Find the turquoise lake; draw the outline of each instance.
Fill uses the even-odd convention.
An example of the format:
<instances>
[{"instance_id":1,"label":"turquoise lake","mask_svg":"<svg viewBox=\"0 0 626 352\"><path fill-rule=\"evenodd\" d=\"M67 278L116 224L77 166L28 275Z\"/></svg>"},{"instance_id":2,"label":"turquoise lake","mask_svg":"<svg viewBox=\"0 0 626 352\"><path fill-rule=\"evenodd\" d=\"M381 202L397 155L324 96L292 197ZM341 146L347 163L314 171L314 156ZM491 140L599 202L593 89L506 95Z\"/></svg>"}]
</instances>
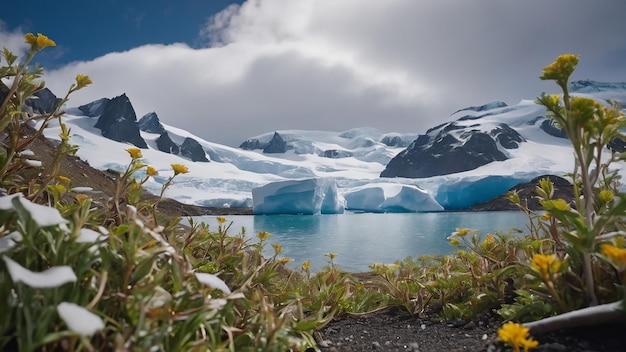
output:
<instances>
[{"instance_id":1,"label":"turquoise lake","mask_svg":"<svg viewBox=\"0 0 626 352\"><path fill-rule=\"evenodd\" d=\"M263 215L227 216L228 223L233 222L229 235L239 235L243 226L246 230L246 236L257 242L256 234L261 231L269 232L272 236L268 241L264 254L270 256L274 253L270 243L280 243L283 247L283 256L295 259L289 267L299 267L304 260L310 260L312 270L316 271L328 263L328 253L336 253L334 261L341 269L354 272L367 271L374 262L389 263L409 257L415 258L425 254L452 254L455 249L446 239L457 228L469 228L477 230L483 235L496 231L507 232L511 229L527 230L528 219L524 213L517 211L501 211L497 212L457 212L378 214L374 213L348 213L336 215ZM201 216L194 219L207 223L212 231L217 229L217 221L215 216Z\"/></svg>"}]
</instances>

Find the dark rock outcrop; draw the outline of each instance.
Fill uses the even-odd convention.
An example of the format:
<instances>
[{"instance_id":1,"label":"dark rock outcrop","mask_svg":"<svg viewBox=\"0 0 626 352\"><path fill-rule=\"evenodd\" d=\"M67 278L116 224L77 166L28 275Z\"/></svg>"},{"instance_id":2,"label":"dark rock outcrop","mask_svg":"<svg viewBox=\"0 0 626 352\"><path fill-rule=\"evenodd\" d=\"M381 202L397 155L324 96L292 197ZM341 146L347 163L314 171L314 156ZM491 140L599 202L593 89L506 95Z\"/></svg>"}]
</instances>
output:
<instances>
[{"instance_id":1,"label":"dark rock outcrop","mask_svg":"<svg viewBox=\"0 0 626 352\"><path fill-rule=\"evenodd\" d=\"M79 110L88 116L93 117L99 116L98 120L94 126L100 129L103 136L112 140L120 142L129 143L139 148L147 149L147 145L145 141L141 136L135 112L129 99L124 93L122 95L109 100L105 98L93 102L79 107Z\"/></svg>"},{"instance_id":2,"label":"dark rock outcrop","mask_svg":"<svg viewBox=\"0 0 626 352\"><path fill-rule=\"evenodd\" d=\"M125 142L130 143L139 148L147 149L148 148L146 143L140 135L137 126L136 122L129 120L123 119L118 121L113 124L108 128L101 130L102 136L115 141L121 142Z\"/></svg>"},{"instance_id":3,"label":"dark rock outcrop","mask_svg":"<svg viewBox=\"0 0 626 352\"><path fill-rule=\"evenodd\" d=\"M351 157L353 155L350 151L332 149L330 150L325 150L322 154L321 156L323 157L335 159Z\"/></svg>"},{"instance_id":4,"label":"dark rock outcrop","mask_svg":"<svg viewBox=\"0 0 626 352\"><path fill-rule=\"evenodd\" d=\"M27 99L25 103L27 109L26 111L30 114L48 114L54 112L57 106L61 101L62 99L56 97L47 87L37 92ZM10 92L10 88L0 81L0 105L5 99Z\"/></svg>"},{"instance_id":5,"label":"dark rock outcrop","mask_svg":"<svg viewBox=\"0 0 626 352\"><path fill-rule=\"evenodd\" d=\"M106 129L116 123L122 120L137 121L136 114L129 99L125 94L122 95L109 100L103 107L102 113L98 119L94 127L102 129Z\"/></svg>"},{"instance_id":6,"label":"dark rock outcrop","mask_svg":"<svg viewBox=\"0 0 626 352\"><path fill-rule=\"evenodd\" d=\"M193 138L187 137L183 142L180 148L180 155L186 157L195 162L197 161L204 162L209 162L208 158L206 157L206 153L200 144L195 140Z\"/></svg>"},{"instance_id":7,"label":"dark rock outcrop","mask_svg":"<svg viewBox=\"0 0 626 352\"><path fill-rule=\"evenodd\" d=\"M101 116L103 112L106 105L108 104L109 100L108 98L102 98L93 102L77 107L85 116L92 117L97 117Z\"/></svg>"},{"instance_id":8,"label":"dark rock outcrop","mask_svg":"<svg viewBox=\"0 0 626 352\"><path fill-rule=\"evenodd\" d=\"M484 203L476 204L467 210L474 211L489 211L512 210L518 210L520 209L507 198L507 192L516 191L520 197L521 204L527 204L528 208L532 210L541 210L543 209L536 195L536 189L541 179L548 178L551 180L554 186L554 199L565 199L573 208L575 199L572 184L567 180L561 177L552 175L544 175L534 178L529 182L516 185L504 194Z\"/></svg>"},{"instance_id":9,"label":"dark rock outcrop","mask_svg":"<svg viewBox=\"0 0 626 352\"><path fill-rule=\"evenodd\" d=\"M398 148L402 147L406 147L411 143L408 143L404 140L403 140L401 136L392 136L386 135L381 139L381 143L382 143L390 147L398 147Z\"/></svg>"},{"instance_id":10,"label":"dark rock outcrop","mask_svg":"<svg viewBox=\"0 0 626 352\"><path fill-rule=\"evenodd\" d=\"M140 119L138 123L140 130L145 132L161 134L166 133L164 126L160 122L159 118L155 112L152 112L145 115Z\"/></svg>"},{"instance_id":11,"label":"dark rock outcrop","mask_svg":"<svg viewBox=\"0 0 626 352\"><path fill-rule=\"evenodd\" d=\"M403 151L391 160L381 174L381 177L399 177L418 178L449 174L471 170L494 161L502 161L509 157L499 149L498 144L503 148L508 149L518 148L524 138L506 124L502 123L487 133L479 130L474 126L462 126L452 122L429 130L426 135L420 136Z\"/></svg>"},{"instance_id":12,"label":"dark rock outcrop","mask_svg":"<svg viewBox=\"0 0 626 352\"><path fill-rule=\"evenodd\" d=\"M540 127L543 131L552 136L560 138L568 138L566 132L562 129L551 119L546 118L541 124Z\"/></svg>"},{"instance_id":13,"label":"dark rock outcrop","mask_svg":"<svg viewBox=\"0 0 626 352\"><path fill-rule=\"evenodd\" d=\"M57 97L47 88L42 89L33 94L34 96L30 97L26 102L26 105L33 109L33 112L37 114L49 114L55 111L56 107L63 100Z\"/></svg>"},{"instance_id":14,"label":"dark rock outcrop","mask_svg":"<svg viewBox=\"0 0 626 352\"><path fill-rule=\"evenodd\" d=\"M179 154L180 150L179 146L171 140L171 139L167 133L162 133L156 140L156 144L158 149L161 151L168 153L175 154Z\"/></svg>"},{"instance_id":15,"label":"dark rock outcrop","mask_svg":"<svg viewBox=\"0 0 626 352\"><path fill-rule=\"evenodd\" d=\"M263 149L263 153L285 153L287 150L287 144L282 138L278 132L275 132L272 139L271 140Z\"/></svg>"},{"instance_id":16,"label":"dark rock outcrop","mask_svg":"<svg viewBox=\"0 0 626 352\"><path fill-rule=\"evenodd\" d=\"M610 150L615 153L622 153L626 151L626 141L623 140L619 138L614 138L608 143L607 148Z\"/></svg>"},{"instance_id":17,"label":"dark rock outcrop","mask_svg":"<svg viewBox=\"0 0 626 352\"><path fill-rule=\"evenodd\" d=\"M267 143L263 143L261 142L257 139L248 139L238 147L244 150L252 150L263 149L269 144Z\"/></svg>"},{"instance_id":18,"label":"dark rock outcrop","mask_svg":"<svg viewBox=\"0 0 626 352\"><path fill-rule=\"evenodd\" d=\"M495 128L491 130L490 135L494 137L497 142L506 149L515 149L519 148L519 144L526 141L520 134L509 126L503 123L501 123Z\"/></svg>"}]
</instances>

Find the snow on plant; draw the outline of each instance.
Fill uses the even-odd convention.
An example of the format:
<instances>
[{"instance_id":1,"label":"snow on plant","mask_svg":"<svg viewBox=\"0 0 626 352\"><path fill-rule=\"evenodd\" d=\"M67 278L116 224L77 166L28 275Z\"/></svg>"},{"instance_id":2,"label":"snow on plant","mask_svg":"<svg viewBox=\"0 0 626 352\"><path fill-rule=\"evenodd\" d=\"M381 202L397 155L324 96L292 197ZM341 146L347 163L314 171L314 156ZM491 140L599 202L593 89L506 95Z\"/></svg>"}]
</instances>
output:
<instances>
[{"instance_id":1,"label":"snow on plant","mask_svg":"<svg viewBox=\"0 0 626 352\"><path fill-rule=\"evenodd\" d=\"M82 336L90 336L94 334L98 331L104 329L104 324L101 318L97 315L82 307L70 302L62 302L57 307L57 311L70 330Z\"/></svg>"},{"instance_id":2,"label":"snow on plant","mask_svg":"<svg viewBox=\"0 0 626 352\"><path fill-rule=\"evenodd\" d=\"M8 257L4 256L2 258L5 263L13 283L23 283L33 288L51 288L58 287L67 283L75 282L77 278L71 267L67 266L56 266L41 272L36 272L30 271Z\"/></svg>"},{"instance_id":3,"label":"snow on plant","mask_svg":"<svg viewBox=\"0 0 626 352\"><path fill-rule=\"evenodd\" d=\"M207 273L195 273L197 280L201 283L212 288L217 289L221 291L225 294L230 294L231 292L230 288L226 284L225 282L215 275Z\"/></svg>"}]
</instances>

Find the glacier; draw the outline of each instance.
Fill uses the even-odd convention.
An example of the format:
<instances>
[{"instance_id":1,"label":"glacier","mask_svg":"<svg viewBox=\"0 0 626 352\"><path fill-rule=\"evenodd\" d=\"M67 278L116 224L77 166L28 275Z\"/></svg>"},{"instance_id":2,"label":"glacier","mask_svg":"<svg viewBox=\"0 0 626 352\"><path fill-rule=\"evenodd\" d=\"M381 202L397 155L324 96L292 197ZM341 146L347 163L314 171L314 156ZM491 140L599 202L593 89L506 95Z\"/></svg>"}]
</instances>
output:
<instances>
[{"instance_id":1,"label":"glacier","mask_svg":"<svg viewBox=\"0 0 626 352\"><path fill-rule=\"evenodd\" d=\"M344 203L338 194L335 182L329 178L312 178L313 179L279 181L270 183L266 185L252 189L253 203L253 210L254 214L299 214L308 215L331 214L341 214L344 210Z\"/></svg>"},{"instance_id":2,"label":"glacier","mask_svg":"<svg viewBox=\"0 0 626 352\"><path fill-rule=\"evenodd\" d=\"M346 191L344 195L347 210L367 212L388 212L393 213L441 211L445 208L435 200L429 192L415 185L407 185L395 183L376 183L367 185Z\"/></svg>"},{"instance_id":3,"label":"glacier","mask_svg":"<svg viewBox=\"0 0 626 352\"><path fill-rule=\"evenodd\" d=\"M517 148L502 150L508 160L494 161L475 169L446 175L417 178L385 178L379 176L391 159L405 150L407 145L420 138L416 133L383 132L367 127L341 131L278 130L251 137L251 146L267 144L277 132L286 144L286 152L266 154L260 149L247 150L206 141L190 132L162 123L173 143L181 144L187 137L196 140L206 153L210 162L194 162L181 155L162 152L155 146L160 134L140 131L149 148L142 150L142 162L156 168L160 175L143 184L147 191L158 195L172 173L171 164L185 164L190 173L178 175L163 195L187 204L216 207L251 207L258 213L284 212L310 214L339 213L343 211L392 212L452 210L465 209L474 204L486 201L507 191L510 187L543 174L562 176L573 171L574 157L569 141L561 136L549 134L542 125L546 120L546 110L531 100L521 100L516 104L492 103L458 110L449 117L456 129L450 130L460 142L473 131L491 131L503 122L524 138ZM107 139L94 126L99 118L97 108L84 112L76 108L66 108L63 122L70 130L70 143L78 146L77 156L97 169L124 171L131 160L126 150L130 145ZM583 81L574 86L573 93L597 99L610 99L626 103L626 84L606 84L590 81ZM44 133L47 138L58 140L60 131L58 120L50 121ZM621 176L626 175L624 163L616 164ZM146 176L139 171L138 177Z\"/></svg>"}]
</instances>

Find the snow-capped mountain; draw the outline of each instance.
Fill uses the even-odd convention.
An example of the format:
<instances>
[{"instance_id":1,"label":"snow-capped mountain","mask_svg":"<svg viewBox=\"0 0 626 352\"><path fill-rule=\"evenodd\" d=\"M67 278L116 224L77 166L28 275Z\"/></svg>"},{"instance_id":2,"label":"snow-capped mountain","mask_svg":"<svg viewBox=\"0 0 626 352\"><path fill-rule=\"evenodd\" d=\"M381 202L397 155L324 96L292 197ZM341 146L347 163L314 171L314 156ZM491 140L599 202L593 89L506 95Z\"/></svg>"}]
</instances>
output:
<instances>
[{"instance_id":1,"label":"snow-capped mountain","mask_svg":"<svg viewBox=\"0 0 626 352\"><path fill-rule=\"evenodd\" d=\"M131 160L125 148L134 145L142 148L143 162L156 167L160 175L145 184L147 190L157 195L172 172L170 164L186 164L191 172L179 176L164 195L186 203L205 206L230 207L254 207L268 213L289 211L291 202L299 205L297 213L318 213L323 209L371 211L427 211L464 208L500 195L515 185L543 174L563 175L573 170L574 161L569 142L545 116L545 110L530 100L524 100L513 106L498 102L462 109L454 113L449 122L432 128L423 135L412 133L385 133L369 128L357 128L343 132L286 130L270 132L249 138L236 148L209 142L189 132L161 123L156 113L147 113L138 121L128 97L123 95L112 99L104 98L81 107L69 109L63 120L71 129L71 142L79 146L77 155L96 168L123 171ZM626 83L611 84L588 81L572 83L572 92L598 99L611 99L626 104ZM51 122L45 133L48 138L58 138L59 127Z\"/></svg>"}]
</instances>

